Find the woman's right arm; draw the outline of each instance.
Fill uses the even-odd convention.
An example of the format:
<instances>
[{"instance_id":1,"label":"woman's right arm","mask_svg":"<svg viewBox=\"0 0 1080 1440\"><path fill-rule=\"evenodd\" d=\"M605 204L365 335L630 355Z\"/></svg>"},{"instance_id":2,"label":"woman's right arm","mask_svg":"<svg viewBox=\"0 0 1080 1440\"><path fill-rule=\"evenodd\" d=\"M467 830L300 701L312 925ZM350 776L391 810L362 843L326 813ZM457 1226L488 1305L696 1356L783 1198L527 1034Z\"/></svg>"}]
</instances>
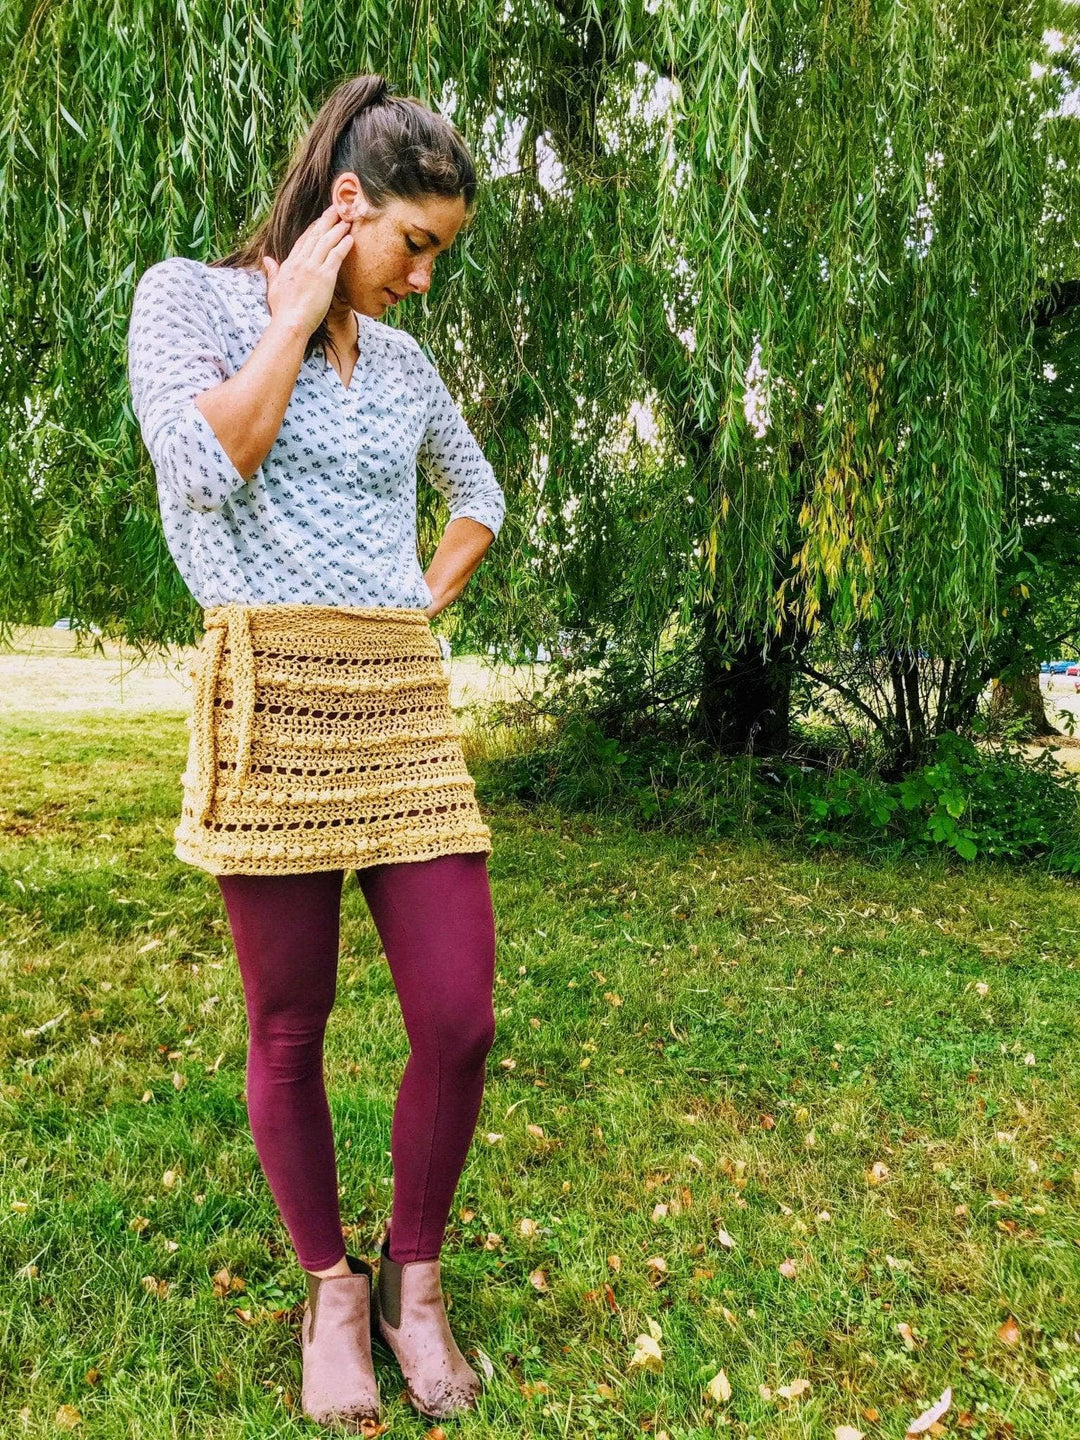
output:
<instances>
[{"instance_id":1,"label":"woman's right arm","mask_svg":"<svg viewBox=\"0 0 1080 1440\"><path fill-rule=\"evenodd\" d=\"M150 266L136 287L128 335L128 371L134 409L161 486L190 510L219 511L235 490L257 475L281 428L309 337L329 308L340 262L352 241L344 222L338 221L332 206L301 235L284 263L266 262L271 321L242 366L231 376L200 266L177 256Z\"/></svg>"},{"instance_id":2,"label":"woman's right arm","mask_svg":"<svg viewBox=\"0 0 1080 1440\"><path fill-rule=\"evenodd\" d=\"M196 395L194 402L217 436L222 447L239 474L247 481L258 471L278 436L302 364L309 334L284 321L272 319L245 362L230 378Z\"/></svg>"}]
</instances>

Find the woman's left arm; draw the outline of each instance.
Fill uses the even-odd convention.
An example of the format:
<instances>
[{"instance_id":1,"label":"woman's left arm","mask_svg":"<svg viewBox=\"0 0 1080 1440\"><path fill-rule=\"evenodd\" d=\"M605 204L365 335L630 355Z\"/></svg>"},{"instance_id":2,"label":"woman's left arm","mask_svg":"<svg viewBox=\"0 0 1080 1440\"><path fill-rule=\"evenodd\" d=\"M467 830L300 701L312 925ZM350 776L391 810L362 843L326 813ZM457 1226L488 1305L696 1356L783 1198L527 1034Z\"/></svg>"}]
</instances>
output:
<instances>
[{"instance_id":1,"label":"woman's left arm","mask_svg":"<svg viewBox=\"0 0 1080 1440\"><path fill-rule=\"evenodd\" d=\"M434 600L425 613L431 618L460 595L500 530L505 513L505 497L492 468L434 366L417 345L417 354L428 395L427 428L417 454L430 480L448 502L450 519L425 575Z\"/></svg>"},{"instance_id":2,"label":"woman's left arm","mask_svg":"<svg viewBox=\"0 0 1080 1440\"><path fill-rule=\"evenodd\" d=\"M458 598L496 537L487 526L469 517L462 516L449 521L425 575L425 579L432 593L433 603L424 612L431 619Z\"/></svg>"}]
</instances>

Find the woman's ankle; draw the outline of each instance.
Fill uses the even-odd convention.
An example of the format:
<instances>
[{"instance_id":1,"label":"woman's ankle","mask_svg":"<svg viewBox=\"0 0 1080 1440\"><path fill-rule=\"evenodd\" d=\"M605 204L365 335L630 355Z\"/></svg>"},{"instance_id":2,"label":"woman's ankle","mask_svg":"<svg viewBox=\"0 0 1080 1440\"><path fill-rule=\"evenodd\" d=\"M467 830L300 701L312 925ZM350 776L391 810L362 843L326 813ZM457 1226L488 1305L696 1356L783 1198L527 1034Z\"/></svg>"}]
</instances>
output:
<instances>
[{"instance_id":1,"label":"woman's ankle","mask_svg":"<svg viewBox=\"0 0 1080 1440\"><path fill-rule=\"evenodd\" d=\"M327 1278L350 1275L353 1273L349 1264L347 1257L343 1254L340 1260L330 1267L318 1269L311 1269L307 1272L319 1278Z\"/></svg>"}]
</instances>

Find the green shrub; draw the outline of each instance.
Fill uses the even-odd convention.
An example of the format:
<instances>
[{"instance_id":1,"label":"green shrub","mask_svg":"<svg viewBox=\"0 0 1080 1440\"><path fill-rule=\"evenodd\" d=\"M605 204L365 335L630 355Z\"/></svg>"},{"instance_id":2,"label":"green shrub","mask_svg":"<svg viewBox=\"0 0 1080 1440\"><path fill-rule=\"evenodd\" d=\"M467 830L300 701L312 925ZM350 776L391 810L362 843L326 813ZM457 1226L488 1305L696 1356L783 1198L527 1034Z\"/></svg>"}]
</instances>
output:
<instances>
[{"instance_id":1,"label":"green shrub","mask_svg":"<svg viewBox=\"0 0 1080 1440\"><path fill-rule=\"evenodd\" d=\"M605 735L593 719L574 714L564 722L553 738L490 768L484 784L487 794L625 814L647 825L703 827L711 833L752 833L819 846L921 850L943 847L962 859L1042 860L1053 870L1080 874L1080 776L1060 772L1049 749L1033 759L1009 741L984 752L965 736L949 733L939 736L931 762L896 782L852 768L746 756L718 757L699 747L677 747L656 737L627 742Z\"/></svg>"}]
</instances>

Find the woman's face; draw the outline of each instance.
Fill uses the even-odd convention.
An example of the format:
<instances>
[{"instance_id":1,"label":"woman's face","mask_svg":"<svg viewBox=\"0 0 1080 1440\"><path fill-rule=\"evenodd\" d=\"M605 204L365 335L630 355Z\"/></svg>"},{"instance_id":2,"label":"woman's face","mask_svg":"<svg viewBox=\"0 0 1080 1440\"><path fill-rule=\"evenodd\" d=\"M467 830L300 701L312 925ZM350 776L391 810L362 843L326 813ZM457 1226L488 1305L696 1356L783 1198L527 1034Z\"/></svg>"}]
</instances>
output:
<instances>
[{"instance_id":1,"label":"woman's face","mask_svg":"<svg viewBox=\"0 0 1080 1440\"><path fill-rule=\"evenodd\" d=\"M332 310L354 310L378 319L410 293L426 293L431 284L435 258L452 243L465 219L465 203L462 196L451 198L430 194L413 199L390 198L378 211L368 203L355 173L347 172L336 177L330 198L344 219L352 221L353 244L341 263Z\"/></svg>"}]
</instances>

